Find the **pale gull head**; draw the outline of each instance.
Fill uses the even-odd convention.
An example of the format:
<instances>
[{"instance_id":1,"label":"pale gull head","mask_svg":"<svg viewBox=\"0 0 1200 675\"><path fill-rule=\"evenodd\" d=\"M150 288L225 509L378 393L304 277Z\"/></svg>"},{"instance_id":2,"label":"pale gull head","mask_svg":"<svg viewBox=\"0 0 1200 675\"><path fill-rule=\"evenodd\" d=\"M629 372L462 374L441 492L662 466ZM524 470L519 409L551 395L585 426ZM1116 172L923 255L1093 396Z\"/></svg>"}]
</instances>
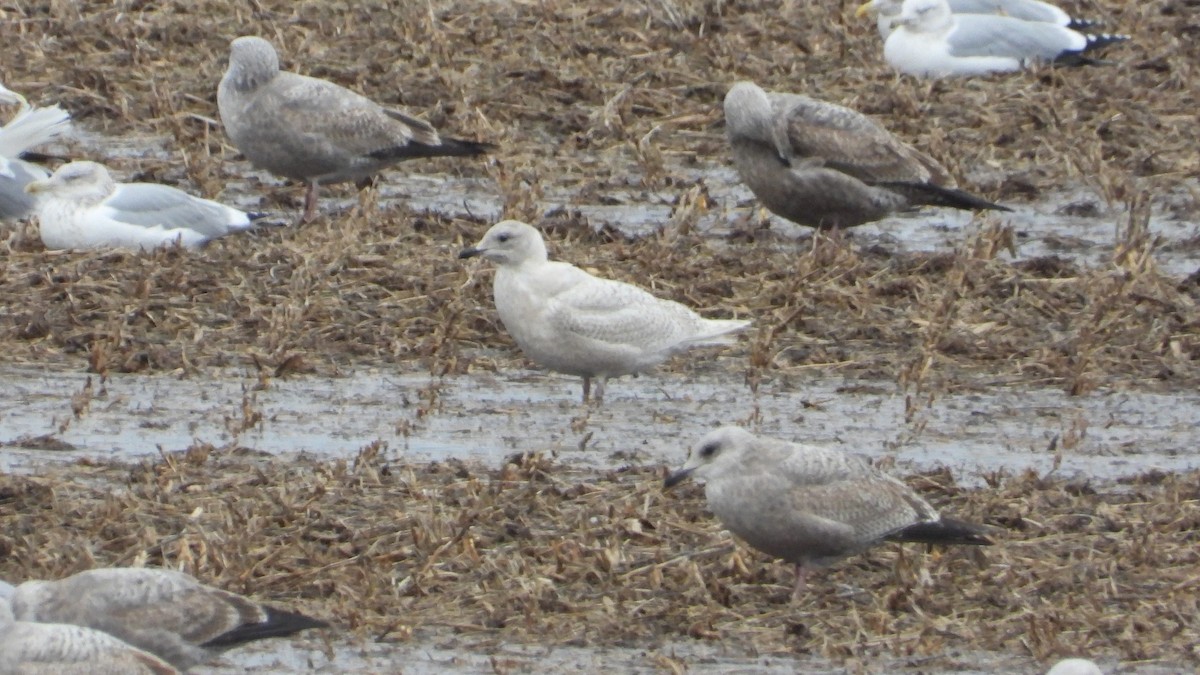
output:
<instances>
[{"instance_id":1,"label":"pale gull head","mask_svg":"<svg viewBox=\"0 0 1200 675\"><path fill-rule=\"evenodd\" d=\"M723 476L736 473L744 463L755 439L751 433L742 428L734 426L726 426L707 433L691 450L688 459L682 467L666 479L665 486L670 488L690 476L706 479L718 479Z\"/></svg>"},{"instance_id":2,"label":"pale gull head","mask_svg":"<svg viewBox=\"0 0 1200 675\"><path fill-rule=\"evenodd\" d=\"M231 43L228 69L225 76L230 84L239 91L250 91L270 81L279 71L279 64L277 52L269 42L256 36L244 36L236 39Z\"/></svg>"},{"instance_id":3,"label":"pale gull head","mask_svg":"<svg viewBox=\"0 0 1200 675\"><path fill-rule=\"evenodd\" d=\"M462 259L479 256L491 261L500 266L519 266L527 262L545 262L548 258L547 250L541 233L531 225L516 220L506 220L498 223L489 229L476 245L462 250L458 257Z\"/></svg>"},{"instance_id":4,"label":"pale gull head","mask_svg":"<svg viewBox=\"0 0 1200 675\"><path fill-rule=\"evenodd\" d=\"M775 125L771 102L766 92L760 87L750 81L741 81L734 84L727 93L723 103L727 134L731 138L744 138L769 143L773 138Z\"/></svg>"},{"instance_id":5,"label":"pale gull head","mask_svg":"<svg viewBox=\"0 0 1200 675\"><path fill-rule=\"evenodd\" d=\"M112 194L115 188L115 183L106 168L98 163L87 161L77 161L62 166L47 179L31 182L25 188L26 192L38 195L51 196L76 202L84 206L96 205Z\"/></svg>"},{"instance_id":6,"label":"pale gull head","mask_svg":"<svg viewBox=\"0 0 1200 675\"><path fill-rule=\"evenodd\" d=\"M915 32L936 32L949 26L953 19L952 13L946 0L904 0L897 24L902 25Z\"/></svg>"},{"instance_id":7,"label":"pale gull head","mask_svg":"<svg viewBox=\"0 0 1200 675\"><path fill-rule=\"evenodd\" d=\"M1058 661L1045 675L1103 675L1103 672L1096 663L1090 660L1081 658L1069 658Z\"/></svg>"}]
</instances>

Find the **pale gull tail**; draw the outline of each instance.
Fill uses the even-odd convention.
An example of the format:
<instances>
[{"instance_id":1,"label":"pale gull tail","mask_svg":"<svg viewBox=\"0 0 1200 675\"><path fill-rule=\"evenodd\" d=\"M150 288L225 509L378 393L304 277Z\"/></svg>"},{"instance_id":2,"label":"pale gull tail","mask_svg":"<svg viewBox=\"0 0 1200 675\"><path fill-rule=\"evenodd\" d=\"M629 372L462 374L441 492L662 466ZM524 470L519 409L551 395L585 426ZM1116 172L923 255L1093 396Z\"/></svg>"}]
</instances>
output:
<instances>
[{"instance_id":1,"label":"pale gull tail","mask_svg":"<svg viewBox=\"0 0 1200 675\"><path fill-rule=\"evenodd\" d=\"M752 323L748 320L730 320L706 319L703 324L701 332L686 341L690 345L712 345L729 344L736 341L732 334L745 328Z\"/></svg>"},{"instance_id":2,"label":"pale gull tail","mask_svg":"<svg viewBox=\"0 0 1200 675\"><path fill-rule=\"evenodd\" d=\"M0 157L16 158L24 151L55 138L69 129L70 115L58 105L48 107L36 108L22 108L13 119L0 130Z\"/></svg>"}]
</instances>

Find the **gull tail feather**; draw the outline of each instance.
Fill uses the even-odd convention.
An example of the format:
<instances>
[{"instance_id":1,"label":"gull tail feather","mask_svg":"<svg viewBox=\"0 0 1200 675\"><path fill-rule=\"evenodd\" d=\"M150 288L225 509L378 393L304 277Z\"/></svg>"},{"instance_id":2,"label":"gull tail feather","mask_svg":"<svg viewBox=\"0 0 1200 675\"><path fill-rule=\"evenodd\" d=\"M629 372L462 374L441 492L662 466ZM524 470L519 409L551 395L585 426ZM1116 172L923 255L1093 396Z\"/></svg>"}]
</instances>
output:
<instances>
[{"instance_id":1,"label":"gull tail feather","mask_svg":"<svg viewBox=\"0 0 1200 675\"><path fill-rule=\"evenodd\" d=\"M981 545L992 545L993 541L987 535L990 528L956 519L944 517L936 521L917 523L892 534L886 538L893 541L938 544Z\"/></svg>"},{"instance_id":2,"label":"gull tail feather","mask_svg":"<svg viewBox=\"0 0 1200 675\"><path fill-rule=\"evenodd\" d=\"M986 210L1011 211L1011 209L988 201L964 191L925 183L895 182L882 182L872 184L903 195L914 206L923 205L948 207L966 210Z\"/></svg>"},{"instance_id":3,"label":"gull tail feather","mask_svg":"<svg viewBox=\"0 0 1200 675\"><path fill-rule=\"evenodd\" d=\"M705 319L699 333L688 340L687 344L700 345L730 344L736 340L732 334L746 328L752 323L748 320L733 320Z\"/></svg>"},{"instance_id":4,"label":"gull tail feather","mask_svg":"<svg viewBox=\"0 0 1200 675\"><path fill-rule=\"evenodd\" d=\"M306 629L330 627L328 623L305 615L272 607L264 607L267 613L266 621L246 624L223 634L201 645L206 648L228 648L248 642L262 639L287 636Z\"/></svg>"},{"instance_id":5,"label":"gull tail feather","mask_svg":"<svg viewBox=\"0 0 1200 675\"><path fill-rule=\"evenodd\" d=\"M428 157L453 156L479 156L497 148L496 144L453 138L441 137L438 144L426 144L415 141L410 142L402 146L397 146L376 151L368 154L373 158L380 160L397 160Z\"/></svg>"},{"instance_id":6,"label":"gull tail feather","mask_svg":"<svg viewBox=\"0 0 1200 675\"><path fill-rule=\"evenodd\" d=\"M1113 62L1093 57L1090 53L1116 43L1125 42L1132 38L1128 35L1102 33L1100 34L1086 34L1087 43L1082 49L1065 51L1057 56L1053 61L1054 65L1071 66L1109 65Z\"/></svg>"},{"instance_id":7,"label":"gull tail feather","mask_svg":"<svg viewBox=\"0 0 1200 675\"><path fill-rule=\"evenodd\" d=\"M9 157L16 157L28 149L49 141L70 129L70 114L56 105L48 107L32 108L20 111L7 125L0 129L0 156Z\"/></svg>"}]
</instances>

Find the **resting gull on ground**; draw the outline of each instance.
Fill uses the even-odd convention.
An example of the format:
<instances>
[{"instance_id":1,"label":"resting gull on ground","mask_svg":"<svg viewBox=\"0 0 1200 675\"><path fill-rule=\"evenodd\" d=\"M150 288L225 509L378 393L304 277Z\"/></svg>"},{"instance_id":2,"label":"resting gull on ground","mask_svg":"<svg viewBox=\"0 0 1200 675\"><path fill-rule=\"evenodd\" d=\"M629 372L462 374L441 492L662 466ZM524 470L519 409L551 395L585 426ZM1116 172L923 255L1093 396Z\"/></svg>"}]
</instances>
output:
<instances>
[{"instance_id":1,"label":"resting gull on ground","mask_svg":"<svg viewBox=\"0 0 1200 675\"><path fill-rule=\"evenodd\" d=\"M766 92L752 82L737 82L724 97L726 130L737 170L742 180L770 211L796 223L816 228L846 228L881 219L891 213L924 205L946 206L961 209L1010 210L957 189L945 169L934 159L905 144L875 122L848 108L800 95Z\"/></svg>"},{"instance_id":2,"label":"resting gull on ground","mask_svg":"<svg viewBox=\"0 0 1200 675\"><path fill-rule=\"evenodd\" d=\"M78 249L120 247L147 250L177 243L186 248L196 248L217 237L249 229L260 214L249 214L216 202L195 197L173 187L148 183L115 183L105 166L93 162L79 161L60 166L48 179L31 182L25 189L37 197L35 210L39 220L41 238L47 249Z\"/></svg>"},{"instance_id":3,"label":"resting gull on ground","mask_svg":"<svg viewBox=\"0 0 1200 675\"><path fill-rule=\"evenodd\" d=\"M176 571L150 568L107 568L85 571L57 581L27 581L12 588L4 583L0 592L10 594L12 613L18 621L71 624L101 631L163 659L183 671L212 659L223 651L259 639L287 636L305 629L328 627L326 623L303 615L259 604L240 595L203 585L191 576Z\"/></svg>"},{"instance_id":4,"label":"resting gull on ground","mask_svg":"<svg viewBox=\"0 0 1200 675\"><path fill-rule=\"evenodd\" d=\"M1104 46L1127 40L1128 36L1105 34L1085 34L1051 23L1026 21L1006 16L953 14L946 0L904 0L897 25L885 42L884 59L896 70L911 75L934 78L1017 71L1037 62L1070 65L1092 64L1098 62L1085 55Z\"/></svg>"},{"instance_id":5,"label":"resting gull on ground","mask_svg":"<svg viewBox=\"0 0 1200 675\"><path fill-rule=\"evenodd\" d=\"M104 632L74 625L15 621L7 598L2 594L10 589L0 589L0 675L177 675L179 671L158 657L132 646Z\"/></svg>"},{"instance_id":6,"label":"resting gull on ground","mask_svg":"<svg viewBox=\"0 0 1200 675\"><path fill-rule=\"evenodd\" d=\"M825 566L884 541L982 545L991 544L984 527L940 516L934 508L905 484L863 461L831 449L760 437L738 427L726 426L708 433L694 447L685 465L664 481L668 488L693 475L705 480L708 506L726 528L760 551L796 564L795 598L803 591L807 568Z\"/></svg>"},{"instance_id":7,"label":"resting gull on ground","mask_svg":"<svg viewBox=\"0 0 1200 675\"><path fill-rule=\"evenodd\" d=\"M284 177L308 182L304 211L299 222L310 221L316 210L318 184L354 181L364 188L374 174L402 160L425 157L480 155L493 148L491 144L440 136L429 123L395 110L387 109L350 90L327 81L280 70L277 53L271 44L259 37L245 36L232 41L228 68L218 87L218 107L225 130L237 148L256 166Z\"/></svg>"},{"instance_id":8,"label":"resting gull on ground","mask_svg":"<svg viewBox=\"0 0 1200 675\"><path fill-rule=\"evenodd\" d=\"M24 97L0 85L0 103L20 105L18 112L0 131L0 221L18 219L28 214L34 206L34 199L24 191L25 186L32 181L47 178L50 172L40 166L20 159L21 154L70 130L70 115L57 105L48 107L31 107Z\"/></svg>"},{"instance_id":9,"label":"resting gull on ground","mask_svg":"<svg viewBox=\"0 0 1200 675\"><path fill-rule=\"evenodd\" d=\"M606 379L644 371L693 346L731 343L730 334L747 327L749 320L707 320L679 303L659 298L633 285L596 277L568 263L549 261L542 234L529 224L510 220L495 224L475 246L462 250L460 258L481 256L497 264L493 290L496 307L503 324L525 355L545 368L583 377L583 402L589 401L592 379L597 377L596 401L602 400Z\"/></svg>"},{"instance_id":10,"label":"resting gull on ground","mask_svg":"<svg viewBox=\"0 0 1200 675\"><path fill-rule=\"evenodd\" d=\"M1076 18L1071 16L1057 6L1038 0L947 0L952 13L959 14L998 15L1028 21L1049 23L1073 29L1084 29L1099 25L1100 21ZM881 36L885 39L890 35L899 19L903 0L868 0L857 9L856 16L861 17L873 11L877 17L877 27Z\"/></svg>"}]
</instances>

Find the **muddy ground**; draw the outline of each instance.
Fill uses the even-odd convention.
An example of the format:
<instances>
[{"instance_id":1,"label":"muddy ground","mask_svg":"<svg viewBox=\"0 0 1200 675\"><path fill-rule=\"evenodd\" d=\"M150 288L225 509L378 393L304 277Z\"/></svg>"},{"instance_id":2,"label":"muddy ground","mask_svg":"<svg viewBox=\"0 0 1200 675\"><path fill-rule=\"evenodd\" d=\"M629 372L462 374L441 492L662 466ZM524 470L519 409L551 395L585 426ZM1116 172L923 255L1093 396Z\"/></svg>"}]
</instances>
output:
<instances>
[{"instance_id":1,"label":"muddy ground","mask_svg":"<svg viewBox=\"0 0 1200 675\"><path fill-rule=\"evenodd\" d=\"M0 577L53 577L100 564L162 564L332 620L339 629L289 645L231 654L225 669L463 672L617 668L625 671L1036 672L1060 656L1089 652L1113 672L1189 672L1197 666L1195 435L1200 164L1195 138L1200 10L1193 0L1082 3L1077 10L1135 38L1107 52L1114 65L932 83L894 76L883 62L875 27L838 2L433 2L426 3L16 2L0 4L1 81L39 103L64 105L82 129L51 153L105 161L123 178L160 181L290 220L303 192L249 166L221 133L214 97L230 38L257 33L276 43L285 67L332 80L426 117L446 133L498 143L488 160L411 162L385 173L374 189L328 188L317 222L220 240L199 253L44 252L31 224L4 229L0 263ZM698 487L663 494L661 474L708 425L734 421L783 437L831 443L885 461L942 508L1004 529L997 547L933 553L887 545L824 572L801 604L785 602L791 571L732 541L705 512ZM964 187L1017 209L978 218L934 210L889 219L842 237L818 237L759 212L728 166L719 103L728 83L741 78L854 106L944 162ZM755 326L736 347L673 360L656 374L613 382L605 409L580 408L578 382L531 367L503 332L490 302L490 270L454 258L500 216L527 219L546 231L553 256L644 286L714 317L752 317Z\"/></svg>"}]
</instances>

